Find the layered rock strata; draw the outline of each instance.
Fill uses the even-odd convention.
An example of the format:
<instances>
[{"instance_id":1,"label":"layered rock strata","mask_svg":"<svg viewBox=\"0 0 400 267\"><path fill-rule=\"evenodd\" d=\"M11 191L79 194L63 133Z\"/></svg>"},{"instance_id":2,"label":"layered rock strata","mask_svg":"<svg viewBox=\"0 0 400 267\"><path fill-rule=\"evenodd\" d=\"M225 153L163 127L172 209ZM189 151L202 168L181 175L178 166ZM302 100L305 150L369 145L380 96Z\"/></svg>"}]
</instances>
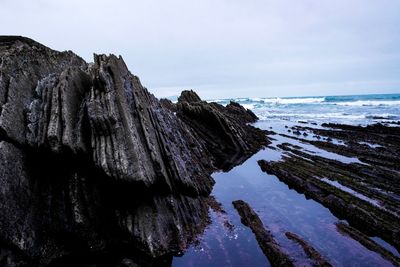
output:
<instances>
[{"instance_id":1,"label":"layered rock strata","mask_svg":"<svg viewBox=\"0 0 400 267\"><path fill-rule=\"evenodd\" d=\"M283 135L337 154L339 159L326 158L316 153L312 153L295 145L288 143L283 143L278 146L284 153L281 161L270 161L262 160L258 161L262 170L270 174L276 175L278 179L297 191L329 208L332 213L339 218L347 220L351 226L357 229L366 236L378 236L399 250L400 218L399 183L400 179L398 163L400 159L399 146L399 127L386 126L381 124L365 126L357 126L334 124L324 124L322 128L317 128L298 126L294 128L305 138ZM339 156L353 157L351 162L341 162ZM305 134L316 136L312 139L306 138Z\"/></svg>"},{"instance_id":2,"label":"layered rock strata","mask_svg":"<svg viewBox=\"0 0 400 267\"><path fill-rule=\"evenodd\" d=\"M249 110L247 110L236 103L230 103L225 107L216 103L209 103L200 99L194 91L184 91L178 99L177 108L177 116L197 133L199 140L204 140L204 145L208 152L213 155L215 161L215 165L226 171L238 161L242 161L250 155L254 153L259 144L268 145L267 139L265 137L266 132L259 130L250 132L248 123L256 122L257 118L255 114Z\"/></svg>"},{"instance_id":3,"label":"layered rock strata","mask_svg":"<svg viewBox=\"0 0 400 267\"><path fill-rule=\"evenodd\" d=\"M250 228L254 234L260 247L272 266L295 266L293 259L291 259L289 255L286 254L282 248L275 239L270 231L267 229L265 227L261 220L255 212L249 205L249 204L241 200L237 200L232 202L235 208L238 212L240 216L242 223Z\"/></svg>"},{"instance_id":4,"label":"layered rock strata","mask_svg":"<svg viewBox=\"0 0 400 267\"><path fill-rule=\"evenodd\" d=\"M237 105L226 107L189 98L183 93L178 104L167 107L144 88L137 77L131 74L121 57L101 55L94 55L94 63L89 64L73 53L55 51L25 37L1 36L0 42L0 266L69 266L78 264L96 266L170 266L172 255L184 249L208 224L208 208L207 199L214 182L209 175L218 168L229 168L260 148L266 141L264 133L246 124L255 120L249 112Z\"/></svg>"},{"instance_id":5,"label":"layered rock strata","mask_svg":"<svg viewBox=\"0 0 400 267\"><path fill-rule=\"evenodd\" d=\"M290 232L286 232L285 235L288 239L292 240L301 246L307 256L312 260L312 266L330 267L332 266L319 252L304 240L300 237L294 233Z\"/></svg>"}]
</instances>

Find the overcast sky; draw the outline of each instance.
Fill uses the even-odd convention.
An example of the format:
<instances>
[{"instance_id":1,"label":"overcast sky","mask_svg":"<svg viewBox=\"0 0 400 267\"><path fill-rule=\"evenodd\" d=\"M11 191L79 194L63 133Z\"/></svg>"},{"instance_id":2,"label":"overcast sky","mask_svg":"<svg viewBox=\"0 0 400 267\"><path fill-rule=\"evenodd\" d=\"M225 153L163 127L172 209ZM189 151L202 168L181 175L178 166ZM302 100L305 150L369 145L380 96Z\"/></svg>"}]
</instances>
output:
<instances>
[{"instance_id":1,"label":"overcast sky","mask_svg":"<svg viewBox=\"0 0 400 267\"><path fill-rule=\"evenodd\" d=\"M296 96L377 93L400 93L400 0L201 0L143 0L139 1L119 0L0 0L0 34L24 35L32 38L52 48L59 50L72 50L88 61L92 61L93 53L114 53L122 56L132 72L140 77L142 84L158 97L176 95L183 89L195 89L203 98Z\"/></svg>"}]
</instances>

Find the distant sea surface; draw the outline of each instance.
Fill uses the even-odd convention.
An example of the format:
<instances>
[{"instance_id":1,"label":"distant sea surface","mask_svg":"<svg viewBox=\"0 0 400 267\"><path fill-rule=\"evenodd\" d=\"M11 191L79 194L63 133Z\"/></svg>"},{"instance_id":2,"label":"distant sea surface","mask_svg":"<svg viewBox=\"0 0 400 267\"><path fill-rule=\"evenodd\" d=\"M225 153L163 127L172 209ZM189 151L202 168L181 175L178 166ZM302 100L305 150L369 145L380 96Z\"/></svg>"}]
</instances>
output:
<instances>
[{"instance_id":1,"label":"distant sea surface","mask_svg":"<svg viewBox=\"0 0 400 267\"><path fill-rule=\"evenodd\" d=\"M329 96L301 97L263 98L243 98L223 99L209 100L225 105L232 101L237 102L247 108L252 110L261 120L276 120L318 122L333 122L351 124L368 124L389 121L400 120L400 94L376 94L372 95Z\"/></svg>"}]
</instances>

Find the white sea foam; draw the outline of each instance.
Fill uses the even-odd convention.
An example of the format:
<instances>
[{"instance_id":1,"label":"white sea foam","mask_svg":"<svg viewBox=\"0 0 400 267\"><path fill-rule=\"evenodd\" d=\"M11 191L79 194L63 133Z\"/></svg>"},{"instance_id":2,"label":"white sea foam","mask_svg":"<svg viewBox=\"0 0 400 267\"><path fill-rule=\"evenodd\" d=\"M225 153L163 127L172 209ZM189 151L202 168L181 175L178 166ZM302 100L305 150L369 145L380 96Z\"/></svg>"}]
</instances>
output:
<instances>
[{"instance_id":1,"label":"white sea foam","mask_svg":"<svg viewBox=\"0 0 400 267\"><path fill-rule=\"evenodd\" d=\"M228 102L232 101L240 103L244 102L267 103L279 105L296 104L306 104L321 103L325 101L325 97L300 98L264 98L254 97L256 98L243 98L227 99L223 99L207 100L207 102L214 102L221 103L225 102L230 103Z\"/></svg>"},{"instance_id":2,"label":"white sea foam","mask_svg":"<svg viewBox=\"0 0 400 267\"><path fill-rule=\"evenodd\" d=\"M237 102L246 102L250 100L249 98L235 98L237 99L232 99L232 101Z\"/></svg>"},{"instance_id":3,"label":"white sea foam","mask_svg":"<svg viewBox=\"0 0 400 267\"><path fill-rule=\"evenodd\" d=\"M249 105L246 108L252 109L255 114L262 120L272 119L287 118L303 119L302 118L309 120L316 119L316 120L321 119L337 119L354 120L377 119L394 119L399 118L399 115L391 114L367 114L369 115L362 114L358 114L336 113L310 113L306 114L302 113L271 113L267 111L263 111L251 108L251 105Z\"/></svg>"},{"instance_id":4,"label":"white sea foam","mask_svg":"<svg viewBox=\"0 0 400 267\"><path fill-rule=\"evenodd\" d=\"M391 100L393 101L387 100L388 101L382 100L357 100L359 101L347 102L332 102L331 104L342 106L391 106L400 105L400 101L395 100L397 101Z\"/></svg>"},{"instance_id":5,"label":"white sea foam","mask_svg":"<svg viewBox=\"0 0 400 267\"><path fill-rule=\"evenodd\" d=\"M253 110L256 114L256 115L260 117L261 120L265 120L273 118L296 118L317 119L344 119L355 120L366 119L368 115L352 115L344 113L311 113L307 114L301 113L280 113L272 114L268 112L258 112L257 110Z\"/></svg>"},{"instance_id":6,"label":"white sea foam","mask_svg":"<svg viewBox=\"0 0 400 267\"><path fill-rule=\"evenodd\" d=\"M359 100L353 101L349 100L339 101L344 99L339 98L336 100L332 97L307 97L285 98L267 98L253 97L255 98L217 99L213 101L226 106L231 100L239 103L247 109L251 110L262 120L276 119L279 120L305 120L310 121L317 120L327 122L332 121L336 122L355 123L372 123L377 120L395 120L400 119L400 99L390 99L380 98Z\"/></svg>"},{"instance_id":7,"label":"white sea foam","mask_svg":"<svg viewBox=\"0 0 400 267\"><path fill-rule=\"evenodd\" d=\"M320 97L316 98L265 98L261 100L265 103L270 103L278 105L297 104L316 104L321 103L325 101L325 98L323 97Z\"/></svg>"},{"instance_id":8,"label":"white sea foam","mask_svg":"<svg viewBox=\"0 0 400 267\"><path fill-rule=\"evenodd\" d=\"M252 110L256 109L255 108L255 104L241 104L244 108Z\"/></svg>"},{"instance_id":9,"label":"white sea foam","mask_svg":"<svg viewBox=\"0 0 400 267\"><path fill-rule=\"evenodd\" d=\"M226 99L222 99L208 100L208 102L215 102L219 103L224 102L228 102L232 101L241 103L244 102L251 102L271 104L281 105L296 104L317 104L321 103L333 105L344 106L393 106L400 105L400 100L361 100L353 101L337 102L333 101L331 102L327 102L325 97L293 98L263 98L255 97L253 98L246 98Z\"/></svg>"},{"instance_id":10,"label":"white sea foam","mask_svg":"<svg viewBox=\"0 0 400 267\"><path fill-rule=\"evenodd\" d=\"M219 103L224 102L228 102L228 100L224 99L216 99L214 100L207 100L207 102L214 102Z\"/></svg>"},{"instance_id":11,"label":"white sea foam","mask_svg":"<svg viewBox=\"0 0 400 267\"><path fill-rule=\"evenodd\" d=\"M255 102L264 102L264 99L262 98L251 98L248 100Z\"/></svg>"}]
</instances>

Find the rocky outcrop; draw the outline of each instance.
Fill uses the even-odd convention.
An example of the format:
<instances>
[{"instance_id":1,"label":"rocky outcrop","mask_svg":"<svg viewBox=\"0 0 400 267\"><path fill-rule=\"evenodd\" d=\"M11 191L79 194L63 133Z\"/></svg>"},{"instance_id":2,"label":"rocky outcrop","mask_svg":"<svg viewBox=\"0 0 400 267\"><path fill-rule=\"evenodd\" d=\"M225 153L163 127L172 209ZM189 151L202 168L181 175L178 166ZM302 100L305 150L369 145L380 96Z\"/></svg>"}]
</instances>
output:
<instances>
[{"instance_id":1,"label":"rocky outcrop","mask_svg":"<svg viewBox=\"0 0 400 267\"><path fill-rule=\"evenodd\" d=\"M172 255L186 248L208 223L208 197L214 182L209 175L218 168L229 168L239 163L267 142L264 133L248 125L252 121L248 112L236 105L230 108L204 102L193 94L183 93L177 105L167 107L144 88L137 77L130 73L121 57L101 55L95 55L94 63L88 64L71 52L57 52L27 38L6 36L0 39L0 265L5 266L69 266L73 265L140 266L170 266Z\"/></svg>"},{"instance_id":2,"label":"rocky outcrop","mask_svg":"<svg viewBox=\"0 0 400 267\"><path fill-rule=\"evenodd\" d=\"M240 216L242 223L250 228L254 234L260 247L272 266L295 266L293 260L284 252L282 248L277 242L270 231L265 228L261 220L252 208L245 202L241 200L237 200L232 202L235 208L238 212Z\"/></svg>"},{"instance_id":3,"label":"rocky outcrop","mask_svg":"<svg viewBox=\"0 0 400 267\"><path fill-rule=\"evenodd\" d=\"M285 157L283 162L268 162L264 160L257 161L262 171L277 176L279 180L285 183L291 188L320 203L329 209L336 216L341 219L345 219L352 225L369 235L378 236L392 244L397 248L399 247L398 235L399 223L398 216L380 206L374 205L368 201L360 198L353 194L340 189L322 180L315 173L315 166L320 167L313 162L298 157L294 157L289 159ZM322 169L320 176L325 174L332 175L332 174ZM341 172L337 171L334 175L341 176Z\"/></svg>"},{"instance_id":4,"label":"rocky outcrop","mask_svg":"<svg viewBox=\"0 0 400 267\"><path fill-rule=\"evenodd\" d=\"M173 112L174 112L178 111L176 109L176 105L170 100L165 98L161 98L163 99L160 99L160 104L161 104L163 108L168 109Z\"/></svg>"},{"instance_id":5,"label":"rocky outcrop","mask_svg":"<svg viewBox=\"0 0 400 267\"><path fill-rule=\"evenodd\" d=\"M291 188L320 203L327 208L337 217L345 220L353 227L368 236L378 236L396 248L400 248L400 223L399 179L398 164L400 157L399 148L400 140L398 134L400 127L391 127L380 124L365 126L356 126L336 124L323 124L322 128L295 126L295 129L303 133L313 134L318 137L310 139L285 135L284 136L324 149L337 154L337 158L327 158L322 155L289 143L283 143L276 146L285 153L280 161L259 160L258 163L262 171L274 175ZM351 162L341 161L343 156L351 157Z\"/></svg>"},{"instance_id":6,"label":"rocky outcrop","mask_svg":"<svg viewBox=\"0 0 400 267\"><path fill-rule=\"evenodd\" d=\"M379 254L384 258L391 262L394 266L400 266L400 258L394 255L393 253L377 243L373 240L361 232L347 224L343 222L337 222L336 227L341 233L350 237L362 244L365 247L372 251L374 251Z\"/></svg>"},{"instance_id":7,"label":"rocky outcrop","mask_svg":"<svg viewBox=\"0 0 400 267\"><path fill-rule=\"evenodd\" d=\"M40 44L26 38L20 37L7 37L3 36L0 40L0 51L1 55L0 66L0 131L3 136L11 139L20 144L26 143L26 131L25 114L23 111L29 107L35 93L35 88L39 80L53 73L60 73L68 67L85 68L86 64L83 60L71 52L58 52L51 50Z\"/></svg>"},{"instance_id":8,"label":"rocky outcrop","mask_svg":"<svg viewBox=\"0 0 400 267\"><path fill-rule=\"evenodd\" d=\"M213 157L215 165L224 170L229 170L229 167L234 165L255 152L254 148L257 148L259 143L265 145L269 142L265 137L265 132L247 124L253 122L257 119L252 112L242 108L238 108L238 104L232 103L225 107L216 103L209 103L205 101L201 101L200 97L193 91L184 91L178 99L177 108L177 116L188 125L197 135L199 140L203 140L206 148Z\"/></svg>"},{"instance_id":9,"label":"rocky outcrop","mask_svg":"<svg viewBox=\"0 0 400 267\"><path fill-rule=\"evenodd\" d=\"M319 252L304 240L296 234L291 232L286 232L285 235L288 239L292 240L301 246L307 256L312 260L312 266L330 267L332 266Z\"/></svg>"},{"instance_id":10,"label":"rocky outcrop","mask_svg":"<svg viewBox=\"0 0 400 267\"><path fill-rule=\"evenodd\" d=\"M400 171L400 167L397 163L400 157L400 153L399 149L400 145L400 127L390 126L379 123L363 126L359 126L340 124L328 123L324 123L322 128L302 127L296 125L296 129L302 131L311 133L320 139L324 136L327 142L322 141L324 140L308 140L308 142L322 149L351 157L357 157L361 161L367 164L379 166L391 170ZM339 146L332 142L333 139L337 139L342 140L345 145Z\"/></svg>"},{"instance_id":11,"label":"rocky outcrop","mask_svg":"<svg viewBox=\"0 0 400 267\"><path fill-rule=\"evenodd\" d=\"M232 101L227 105L225 110L230 114L232 118L236 118L239 119L244 122L253 123L257 121L259 119L258 118L250 109L246 109L238 103Z\"/></svg>"},{"instance_id":12,"label":"rocky outcrop","mask_svg":"<svg viewBox=\"0 0 400 267\"><path fill-rule=\"evenodd\" d=\"M276 239L266 225L264 225L260 218L248 203L242 200L237 200L232 202L240 217L243 224L251 229L255 236L260 248L268 259L271 266L321 266L328 267L332 266L319 252L299 236L297 234L290 232L285 233L286 237L299 245L309 259L309 262L301 262L292 258L287 252L287 250L280 246Z\"/></svg>"}]
</instances>

